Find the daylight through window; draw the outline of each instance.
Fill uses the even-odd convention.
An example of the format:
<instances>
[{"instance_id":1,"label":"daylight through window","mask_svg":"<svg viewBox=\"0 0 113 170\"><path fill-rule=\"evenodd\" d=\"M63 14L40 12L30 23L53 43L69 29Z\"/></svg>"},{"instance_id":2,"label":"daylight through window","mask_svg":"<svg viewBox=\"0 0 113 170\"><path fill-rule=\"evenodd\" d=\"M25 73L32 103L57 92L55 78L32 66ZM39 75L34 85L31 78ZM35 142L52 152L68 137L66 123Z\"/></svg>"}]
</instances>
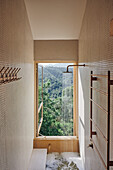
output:
<instances>
[{"instance_id":1,"label":"daylight through window","mask_svg":"<svg viewBox=\"0 0 113 170\"><path fill-rule=\"evenodd\" d=\"M40 135L49 136L73 136L73 68L69 68L72 73L62 73L66 71L67 65L71 64L73 63L39 63L41 64L37 64L38 78L38 82L37 86L38 92L38 111L37 109L38 115L38 131L40 137Z\"/></svg>"}]
</instances>

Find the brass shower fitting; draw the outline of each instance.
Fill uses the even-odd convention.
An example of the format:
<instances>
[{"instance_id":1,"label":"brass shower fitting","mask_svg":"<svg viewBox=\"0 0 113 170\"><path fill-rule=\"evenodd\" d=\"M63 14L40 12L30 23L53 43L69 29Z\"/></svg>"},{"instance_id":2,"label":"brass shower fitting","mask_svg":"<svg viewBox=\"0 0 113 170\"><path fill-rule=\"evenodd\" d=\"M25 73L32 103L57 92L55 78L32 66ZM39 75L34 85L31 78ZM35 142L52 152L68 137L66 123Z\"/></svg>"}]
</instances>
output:
<instances>
[{"instance_id":1,"label":"brass shower fitting","mask_svg":"<svg viewBox=\"0 0 113 170\"><path fill-rule=\"evenodd\" d=\"M81 66L85 67L85 64L81 65L77 65L79 64L75 65L68 65L67 68L66 72L62 72L65 73L73 73L68 70L70 66L71 67L78 66L76 67Z\"/></svg>"}]
</instances>

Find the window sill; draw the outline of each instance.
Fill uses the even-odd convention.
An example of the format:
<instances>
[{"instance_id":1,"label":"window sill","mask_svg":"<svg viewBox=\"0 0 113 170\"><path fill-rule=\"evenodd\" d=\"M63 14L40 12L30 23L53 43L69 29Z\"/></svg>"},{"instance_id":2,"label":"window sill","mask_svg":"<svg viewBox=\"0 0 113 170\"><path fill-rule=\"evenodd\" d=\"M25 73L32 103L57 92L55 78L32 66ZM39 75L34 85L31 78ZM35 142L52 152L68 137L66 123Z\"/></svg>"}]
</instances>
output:
<instances>
[{"instance_id":1,"label":"window sill","mask_svg":"<svg viewBox=\"0 0 113 170\"><path fill-rule=\"evenodd\" d=\"M42 136L40 137L34 138L33 144L33 148L46 148L48 149L48 153L53 152L79 152L79 139L75 136L44 136L46 137Z\"/></svg>"}]
</instances>

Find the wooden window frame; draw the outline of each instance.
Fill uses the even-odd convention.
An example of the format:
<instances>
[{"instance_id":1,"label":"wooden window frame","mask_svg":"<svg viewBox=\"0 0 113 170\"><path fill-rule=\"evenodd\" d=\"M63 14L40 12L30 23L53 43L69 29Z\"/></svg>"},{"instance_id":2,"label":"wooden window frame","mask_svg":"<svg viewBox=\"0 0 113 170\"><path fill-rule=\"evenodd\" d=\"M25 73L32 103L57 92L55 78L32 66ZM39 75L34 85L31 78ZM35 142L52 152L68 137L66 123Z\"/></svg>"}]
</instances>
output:
<instances>
[{"instance_id":1,"label":"wooden window frame","mask_svg":"<svg viewBox=\"0 0 113 170\"><path fill-rule=\"evenodd\" d=\"M57 61L43 60L45 61L35 61L34 64L34 139L37 138L39 133L38 134L37 128L38 124L37 126L37 120L38 122L37 117L38 117L37 115L38 111L37 113L38 103L38 90L36 89L36 85L38 82L36 81L38 81L36 77L37 75L36 76L37 69L36 71L37 67L37 64L42 63L70 63L77 64L77 62L73 61L69 61L71 60L67 61L63 60L59 61L55 60ZM72 73L74 73L73 76L73 136L76 136L78 139L78 67L73 67L74 72ZM41 129L41 126L40 127ZM57 139L57 136L56 137Z\"/></svg>"},{"instance_id":2,"label":"wooden window frame","mask_svg":"<svg viewBox=\"0 0 113 170\"><path fill-rule=\"evenodd\" d=\"M40 66L42 69L42 92L41 90L42 94L41 93L42 97L42 100L39 107L38 106L38 89L37 88L39 84L38 83L38 70L39 66L37 62L36 65L36 93L37 91L36 96L36 109L37 107L36 112L36 121L37 119L36 124L36 134L37 138L39 135L43 120L43 66L40 65ZM39 121L39 114L41 111L41 117Z\"/></svg>"}]
</instances>

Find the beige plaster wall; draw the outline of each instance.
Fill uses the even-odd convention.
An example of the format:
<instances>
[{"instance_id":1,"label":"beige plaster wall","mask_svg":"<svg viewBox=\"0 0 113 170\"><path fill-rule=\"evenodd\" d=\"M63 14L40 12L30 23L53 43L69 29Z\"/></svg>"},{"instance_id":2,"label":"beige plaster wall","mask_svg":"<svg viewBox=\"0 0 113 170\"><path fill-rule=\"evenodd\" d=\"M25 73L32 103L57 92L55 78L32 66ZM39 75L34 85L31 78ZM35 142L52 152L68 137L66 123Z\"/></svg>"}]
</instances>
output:
<instances>
[{"instance_id":1,"label":"beige plaster wall","mask_svg":"<svg viewBox=\"0 0 113 170\"><path fill-rule=\"evenodd\" d=\"M6 66L13 67L20 67L21 69L19 76L23 76L21 80L6 84L0 85L0 170L27 170L28 164L31 154L33 146L33 136L34 136L33 132L34 108L33 103L34 97L34 90L33 83L34 79L33 56L33 41L31 32L26 11L25 5L23 0L0 0L0 70L2 66L8 67Z\"/></svg>"},{"instance_id":2,"label":"beige plaster wall","mask_svg":"<svg viewBox=\"0 0 113 170\"><path fill-rule=\"evenodd\" d=\"M52 61L56 60L57 61L61 61L65 60L68 61L72 61L77 62L78 58L78 40L35 40L34 43L34 51L35 61L46 61L44 60Z\"/></svg>"}]
</instances>

